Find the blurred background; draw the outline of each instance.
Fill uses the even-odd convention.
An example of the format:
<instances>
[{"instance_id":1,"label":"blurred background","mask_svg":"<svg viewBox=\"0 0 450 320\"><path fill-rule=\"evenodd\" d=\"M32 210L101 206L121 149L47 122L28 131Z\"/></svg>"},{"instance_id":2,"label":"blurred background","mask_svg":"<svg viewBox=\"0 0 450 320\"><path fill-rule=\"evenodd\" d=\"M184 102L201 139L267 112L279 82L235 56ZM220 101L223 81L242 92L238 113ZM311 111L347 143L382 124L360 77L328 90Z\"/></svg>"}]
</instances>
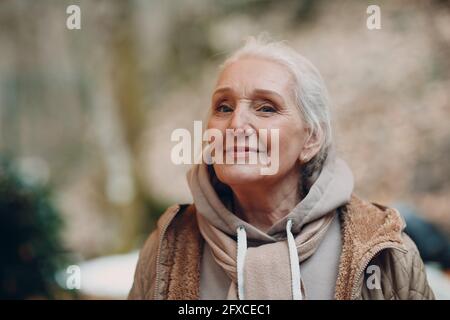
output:
<instances>
[{"instance_id":1,"label":"blurred background","mask_svg":"<svg viewBox=\"0 0 450 320\"><path fill-rule=\"evenodd\" d=\"M408 232L416 242L427 265L429 279L438 298L450 300L450 1L405 1L245 0L97 0L2 0L0 4L0 298L65 299L125 298L130 288L138 251L160 214L171 204L191 202L185 176L188 166L176 166L170 161L171 133L176 128L193 129L193 120L204 120L219 64L250 35L268 32L277 40L285 40L317 66L326 81L333 103L334 128L338 150L354 171L357 193L366 199L397 207L408 222ZM381 30L368 30L366 9L370 3L381 7ZM68 30L66 8L74 3L81 8L81 30ZM78 271L68 266L79 266L80 286L69 278Z\"/></svg>"}]
</instances>

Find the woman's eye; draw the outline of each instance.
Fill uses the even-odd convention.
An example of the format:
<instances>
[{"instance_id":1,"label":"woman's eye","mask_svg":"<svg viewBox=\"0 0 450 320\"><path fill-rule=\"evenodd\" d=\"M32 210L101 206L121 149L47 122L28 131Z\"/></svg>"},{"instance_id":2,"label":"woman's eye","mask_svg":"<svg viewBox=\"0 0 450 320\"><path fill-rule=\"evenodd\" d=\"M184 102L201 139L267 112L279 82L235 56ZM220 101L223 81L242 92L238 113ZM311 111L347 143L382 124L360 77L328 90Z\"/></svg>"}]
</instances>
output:
<instances>
[{"instance_id":1,"label":"woman's eye","mask_svg":"<svg viewBox=\"0 0 450 320\"><path fill-rule=\"evenodd\" d=\"M256 110L264 113L271 113L276 112L276 110L273 106L269 105L263 105Z\"/></svg>"},{"instance_id":2,"label":"woman's eye","mask_svg":"<svg viewBox=\"0 0 450 320\"><path fill-rule=\"evenodd\" d=\"M231 112L234 110L231 107L225 104L220 104L216 109L216 111L226 113Z\"/></svg>"}]
</instances>

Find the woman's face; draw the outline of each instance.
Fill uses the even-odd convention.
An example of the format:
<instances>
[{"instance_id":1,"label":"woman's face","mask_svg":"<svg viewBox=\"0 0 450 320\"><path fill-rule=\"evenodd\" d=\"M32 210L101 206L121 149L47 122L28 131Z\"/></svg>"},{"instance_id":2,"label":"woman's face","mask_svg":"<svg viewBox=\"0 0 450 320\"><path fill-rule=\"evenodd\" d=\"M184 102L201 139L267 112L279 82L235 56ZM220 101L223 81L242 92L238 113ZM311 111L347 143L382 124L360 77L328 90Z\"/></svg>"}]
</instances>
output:
<instances>
[{"instance_id":1,"label":"woman's face","mask_svg":"<svg viewBox=\"0 0 450 320\"><path fill-rule=\"evenodd\" d=\"M211 112L208 123L208 129L214 128L221 131L223 138L224 160L228 152L232 154L233 159L242 158L248 159L252 151L258 154L266 152L270 160L279 149L279 161L278 170L273 175L261 175L261 168L267 165L261 163L251 164L237 164L235 160L233 164L214 164L214 169L220 181L230 186L250 183L276 181L291 173L299 174L299 161L307 135L307 131L301 116L300 111L295 102L292 88L293 82L293 77L285 67L275 62L260 58L249 57L240 59L228 65L220 74L212 97ZM259 137L261 133L260 129L267 129L267 143L266 150L261 146L256 150L244 150L240 152L239 147L244 147L241 142L245 141L245 147L249 147L249 140L252 135ZM234 143L238 144L237 149L226 149L226 138L231 139L226 133L227 129L233 129L236 136L246 137L242 140L235 139ZM274 142L271 138L271 129L279 129L279 148L275 148Z\"/></svg>"}]
</instances>

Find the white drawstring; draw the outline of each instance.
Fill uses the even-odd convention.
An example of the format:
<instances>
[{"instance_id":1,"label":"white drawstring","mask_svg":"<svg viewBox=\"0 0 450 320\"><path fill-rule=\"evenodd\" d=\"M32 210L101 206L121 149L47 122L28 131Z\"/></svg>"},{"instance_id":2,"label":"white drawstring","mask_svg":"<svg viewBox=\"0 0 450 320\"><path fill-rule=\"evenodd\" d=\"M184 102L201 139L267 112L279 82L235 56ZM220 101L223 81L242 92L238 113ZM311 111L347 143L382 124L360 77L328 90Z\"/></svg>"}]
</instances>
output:
<instances>
[{"instance_id":1,"label":"white drawstring","mask_svg":"<svg viewBox=\"0 0 450 320\"><path fill-rule=\"evenodd\" d=\"M286 230L289 253L291 276L291 285L293 300L302 300L300 267L297 249L294 237L291 231L292 225L292 219L288 219L286 226ZM237 275L238 297L240 300L244 300L244 266L247 247L247 241L245 228L242 226L237 227Z\"/></svg>"},{"instance_id":2,"label":"white drawstring","mask_svg":"<svg viewBox=\"0 0 450 320\"><path fill-rule=\"evenodd\" d=\"M244 300L244 265L247 248L247 241L245 229L242 225L237 228L237 277L238 293L238 297L240 300Z\"/></svg>"},{"instance_id":3,"label":"white drawstring","mask_svg":"<svg viewBox=\"0 0 450 320\"><path fill-rule=\"evenodd\" d=\"M292 219L288 219L286 227L287 239L289 252L290 262L291 276L292 292L293 300L302 300L301 283L300 266L299 262L297 249L294 237L291 231L292 225Z\"/></svg>"}]
</instances>

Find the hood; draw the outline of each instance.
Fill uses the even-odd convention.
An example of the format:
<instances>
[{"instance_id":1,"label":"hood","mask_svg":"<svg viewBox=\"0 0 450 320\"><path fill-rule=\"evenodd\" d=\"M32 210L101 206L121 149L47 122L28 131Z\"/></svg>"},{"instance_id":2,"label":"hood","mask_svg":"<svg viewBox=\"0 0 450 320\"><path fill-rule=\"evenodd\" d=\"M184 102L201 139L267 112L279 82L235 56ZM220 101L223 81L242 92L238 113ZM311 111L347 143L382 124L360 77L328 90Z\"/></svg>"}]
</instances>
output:
<instances>
[{"instance_id":1,"label":"hood","mask_svg":"<svg viewBox=\"0 0 450 320\"><path fill-rule=\"evenodd\" d=\"M207 165L203 163L193 166L187 174L187 179L197 211L214 226L224 232L231 236L236 236L236 231L239 226L244 226L249 243L267 243L276 242L286 237L285 227L288 220L292 219L292 233L295 234L299 233L302 226L322 217L336 208L349 202L353 189L353 176L349 167L342 159L329 155L320 174L305 197L299 202L289 214L275 222L266 233L243 220L230 211L222 201L211 183L211 179Z\"/></svg>"}]
</instances>

